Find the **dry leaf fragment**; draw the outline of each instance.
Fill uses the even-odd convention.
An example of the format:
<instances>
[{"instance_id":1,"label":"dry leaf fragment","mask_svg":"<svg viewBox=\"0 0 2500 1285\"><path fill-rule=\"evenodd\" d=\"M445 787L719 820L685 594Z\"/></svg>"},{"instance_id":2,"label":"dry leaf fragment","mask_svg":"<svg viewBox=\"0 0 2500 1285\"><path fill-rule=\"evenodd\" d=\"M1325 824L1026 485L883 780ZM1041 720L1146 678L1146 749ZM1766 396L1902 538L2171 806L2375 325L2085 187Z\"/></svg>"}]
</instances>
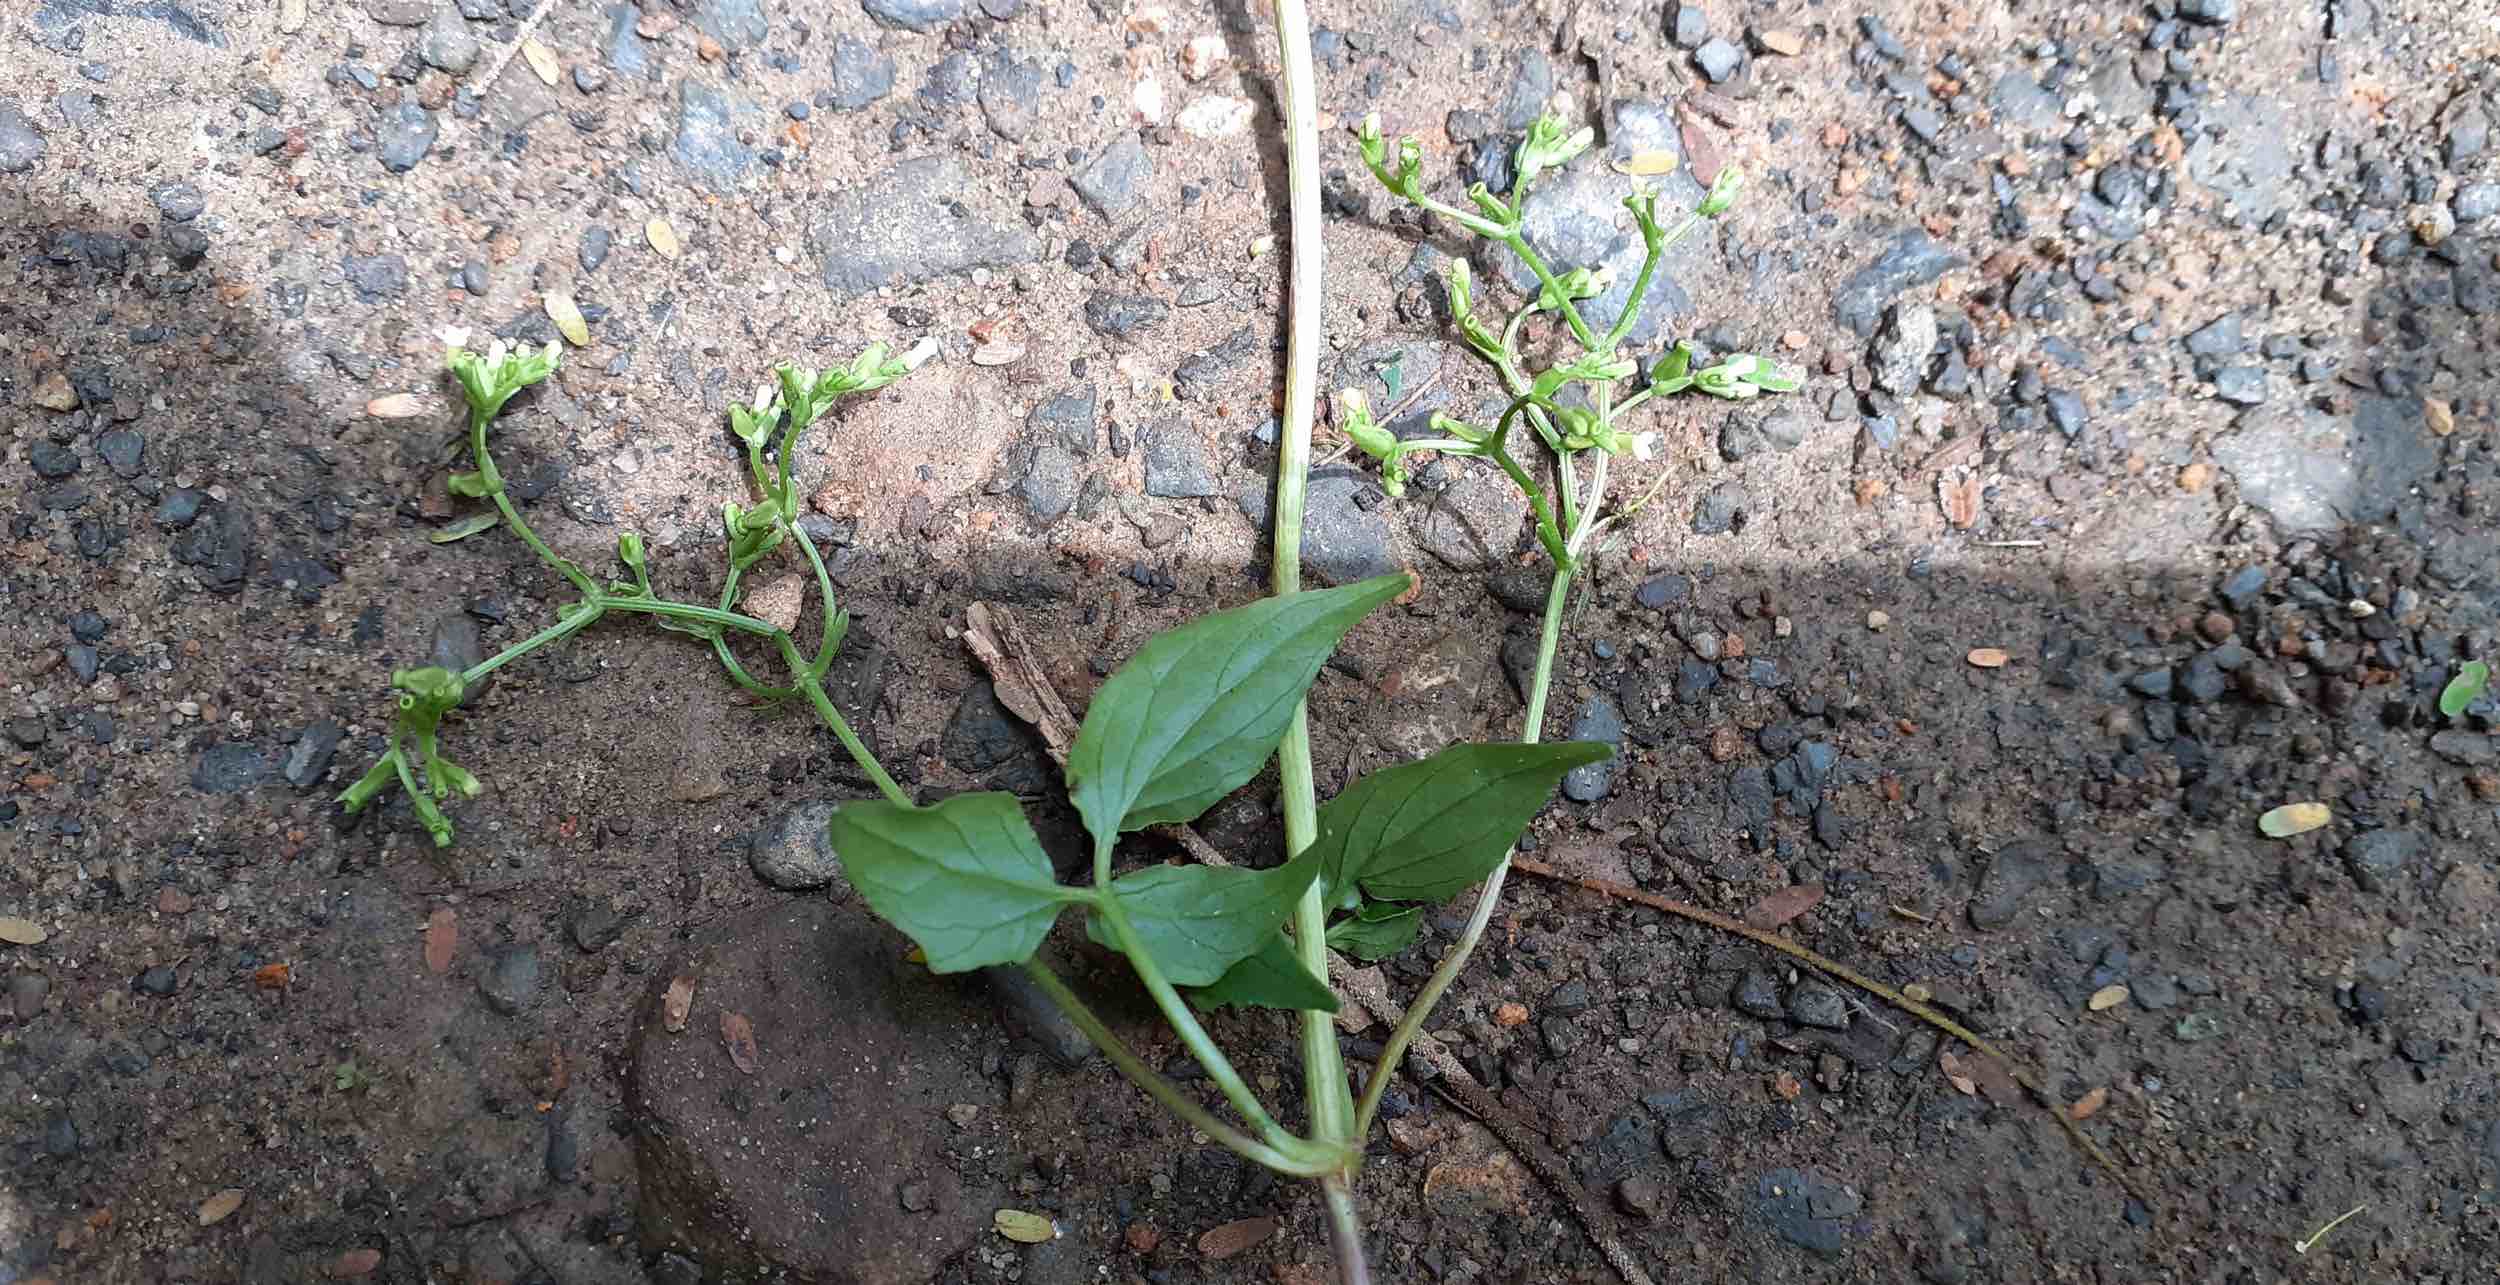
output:
<instances>
[{"instance_id":1,"label":"dry leaf fragment","mask_svg":"<svg viewBox=\"0 0 2500 1285\"><path fill-rule=\"evenodd\" d=\"M1766 52L1783 57L1796 57L1802 53L1804 45L1802 37L1796 32L1783 29L1773 29L1760 32L1757 39Z\"/></svg>"},{"instance_id":2,"label":"dry leaf fragment","mask_svg":"<svg viewBox=\"0 0 2500 1285\"><path fill-rule=\"evenodd\" d=\"M2130 997L2130 989L2124 984L2112 984L2101 988L2092 993L2087 1002L2088 1009L2093 1012L2104 1012L2124 1002Z\"/></svg>"},{"instance_id":3,"label":"dry leaf fragment","mask_svg":"<svg viewBox=\"0 0 2500 1285\"><path fill-rule=\"evenodd\" d=\"M1202 1234L1198 1241L1198 1247L1202 1255L1210 1261L1221 1261L1254 1247L1274 1234L1278 1225L1276 1218L1263 1216L1222 1224Z\"/></svg>"},{"instance_id":4,"label":"dry leaf fragment","mask_svg":"<svg viewBox=\"0 0 2500 1285\"><path fill-rule=\"evenodd\" d=\"M1975 524L1978 514L1980 489L1977 477L1968 473L1955 478L1940 478L1938 482L1939 502L1946 520L1952 527L1966 529Z\"/></svg>"},{"instance_id":5,"label":"dry leaf fragment","mask_svg":"<svg viewBox=\"0 0 2500 1285\"><path fill-rule=\"evenodd\" d=\"M1504 1002L1497 1007L1493 1019L1496 1025L1503 1028L1515 1028L1522 1025L1528 1020L1529 1012L1525 1006L1515 1002Z\"/></svg>"},{"instance_id":6,"label":"dry leaf fragment","mask_svg":"<svg viewBox=\"0 0 2500 1285\"><path fill-rule=\"evenodd\" d=\"M756 1071L759 1058L751 1021L742 1013L726 1012L721 1017L720 1026L722 1038L732 1062L741 1072L752 1075Z\"/></svg>"},{"instance_id":7,"label":"dry leaf fragment","mask_svg":"<svg viewBox=\"0 0 2500 1285\"><path fill-rule=\"evenodd\" d=\"M554 53L533 37L523 39L520 52L535 74L547 85L551 87L557 84L561 70L559 61Z\"/></svg>"},{"instance_id":8,"label":"dry leaf fragment","mask_svg":"<svg viewBox=\"0 0 2500 1285\"><path fill-rule=\"evenodd\" d=\"M2003 648L1983 647L1970 650L1966 655L1966 661L1975 668L1992 669L2004 667L2010 660L2010 655Z\"/></svg>"},{"instance_id":9,"label":"dry leaf fragment","mask_svg":"<svg viewBox=\"0 0 2500 1285\"><path fill-rule=\"evenodd\" d=\"M1751 927L1764 930L1774 929L1790 922L1815 908L1825 897L1822 883L1794 885L1780 889L1763 898L1745 911L1743 919Z\"/></svg>"},{"instance_id":10,"label":"dry leaf fragment","mask_svg":"<svg viewBox=\"0 0 2500 1285\"><path fill-rule=\"evenodd\" d=\"M590 333L585 319L569 292L555 291L547 294L543 301L544 310L567 341L575 347L585 347L590 341Z\"/></svg>"},{"instance_id":11,"label":"dry leaf fragment","mask_svg":"<svg viewBox=\"0 0 2500 1285\"><path fill-rule=\"evenodd\" d=\"M381 1250L370 1248L361 1248L345 1252L325 1266L324 1273L335 1279L359 1278L368 1275L378 1268L382 1260Z\"/></svg>"},{"instance_id":12,"label":"dry leaf fragment","mask_svg":"<svg viewBox=\"0 0 2500 1285\"><path fill-rule=\"evenodd\" d=\"M2068 1113L2070 1118L2077 1121L2086 1120L2098 1112L2108 1102L2109 1090L2104 1086L2099 1086L2092 1089L2070 1106Z\"/></svg>"},{"instance_id":13,"label":"dry leaf fragment","mask_svg":"<svg viewBox=\"0 0 2500 1285\"><path fill-rule=\"evenodd\" d=\"M1020 1210L1001 1208L993 1214L994 1227L1003 1237L1020 1243L1031 1244L1046 1243L1056 1238L1057 1230L1051 1219L1042 1215Z\"/></svg>"},{"instance_id":14,"label":"dry leaf fragment","mask_svg":"<svg viewBox=\"0 0 2500 1285\"><path fill-rule=\"evenodd\" d=\"M430 972L440 975L448 971L455 955L458 941L458 929L456 912L449 908L438 908L429 915L424 936L423 955L425 964Z\"/></svg>"},{"instance_id":15,"label":"dry leaf fragment","mask_svg":"<svg viewBox=\"0 0 2500 1285\"><path fill-rule=\"evenodd\" d=\"M647 222L644 229L649 245L666 260L676 261L682 253L682 245L676 232L666 219L654 217Z\"/></svg>"},{"instance_id":16,"label":"dry leaf fragment","mask_svg":"<svg viewBox=\"0 0 2500 1285\"><path fill-rule=\"evenodd\" d=\"M2332 817L2331 809L2322 802L2306 801L2279 806L2264 813L2259 820L2260 832L2271 838L2286 838L2314 831L2328 824Z\"/></svg>"},{"instance_id":17,"label":"dry leaf fragment","mask_svg":"<svg viewBox=\"0 0 2500 1285\"><path fill-rule=\"evenodd\" d=\"M258 988L268 990L285 990L291 982L291 965L281 962L263 965L255 970L252 980Z\"/></svg>"},{"instance_id":18,"label":"dry leaf fragment","mask_svg":"<svg viewBox=\"0 0 2500 1285\"><path fill-rule=\"evenodd\" d=\"M428 402L417 394L401 393L388 395L370 400L366 405L366 413L374 418L397 419L418 417L429 413L430 408Z\"/></svg>"},{"instance_id":19,"label":"dry leaf fragment","mask_svg":"<svg viewBox=\"0 0 2500 1285\"><path fill-rule=\"evenodd\" d=\"M28 946L39 945L48 939L48 933L44 928L30 920L11 916L0 916L0 942Z\"/></svg>"},{"instance_id":20,"label":"dry leaf fragment","mask_svg":"<svg viewBox=\"0 0 2500 1285\"><path fill-rule=\"evenodd\" d=\"M663 995L664 1027L671 1034L685 1031L695 989L695 980L689 976L679 976L671 980Z\"/></svg>"},{"instance_id":21,"label":"dry leaf fragment","mask_svg":"<svg viewBox=\"0 0 2500 1285\"><path fill-rule=\"evenodd\" d=\"M1787 1070L1783 1069L1776 1073L1773 1083L1773 1090L1783 1101L1795 1101L1802 1095L1803 1086L1796 1075Z\"/></svg>"},{"instance_id":22,"label":"dry leaf fragment","mask_svg":"<svg viewBox=\"0 0 2500 1285\"><path fill-rule=\"evenodd\" d=\"M235 1213L245 1200L245 1192L239 1188L228 1188L213 1195L202 1203L197 1212L197 1224L203 1227L215 1225Z\"/></svg>"},{"instance_id":23,"label":"dry leaf fragment","mask_svg":"<svg viewBox=\"0 0 2500 1285\"><path fill-rule=\"evenodd\" d=\"M1978 1086L1966 1072L1963 1063L1953 1052L1947 1050L1939 1053L1938 1065L1950 1084L1959 1092L1966 1096L1976 1096Z\"/></svg>"}]
</instances>

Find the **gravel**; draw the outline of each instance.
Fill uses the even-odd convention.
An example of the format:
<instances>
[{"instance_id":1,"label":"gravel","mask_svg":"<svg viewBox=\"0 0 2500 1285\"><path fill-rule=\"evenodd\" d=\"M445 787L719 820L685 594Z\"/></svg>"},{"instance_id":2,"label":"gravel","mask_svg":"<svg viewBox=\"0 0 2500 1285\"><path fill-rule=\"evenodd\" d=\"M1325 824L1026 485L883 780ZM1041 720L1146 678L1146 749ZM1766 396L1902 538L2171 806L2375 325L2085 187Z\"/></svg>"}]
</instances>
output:
<instances>
[{"instance_id":1,"label":"gravel","mask_svg":"<svg viewBox=\"0 0 2500 1285\"><path fill-rule=\"evenodd\" d=\"M839 111L859 110L885 98L893 91L897 68L891 55L853 36L844 34L835 41L831 62L831 88L820 105Z\"/></svg>"},{"instance_id":2,"label":"gravel","mask_svg":"<svg viewBox=\"0 0 2500 1285\"><path fill-rule=\"evenodd\" d=\"M1964 260L1920 229L1907 229L1896 233L1881 255L1849 277L1833 294L1834 317L1839 324L1862 337L1872 335L1887 306L1904 291L1933 282L1946 272L1964 264Z\"/></svg>"},{"instance_id":3,"label":"gravel","mask_svg":"<svg viewBox=\"0 0 2500 1285\"><path fill-rule=\"evenodd\" d=\"M1743 51L1724 37L1712 37L1693 51L1694 62L1712 85L1723 84L1733 77L1742 66L1744 59Z\"/></svg>"},{"instance_id":4,"label":"gravel","mask_svg":"<svg viewBox=\"0 0 2500 1285\"><path fill-rule=\"evenodd\" d=\"M870 18L882 26L922 33L931 32L944 25L964 17L967 11L965 0L862 0L862 7Z\"/></svg>"},{"instance_id":5,"label":"gravel","mask_svg":"<svg viewBox=\"0 0 2500 1285\"><path fill-rule=\"evenodd\" d=\"M1145 429L1140 435L1145 467L1145 492L1150 496L1175 500L1212 496L1219 493L1215 473L1204 444L1187 420L1176 420Z\"/></svg>"},{"instance_id":6,"label":"gravel","mask_svg":"<svg viewBox=\"0 0 2500 1285\"><path fill-rule=\"evenodd\" d=\"M1614 700L1602 693L1590 698L1574 718L1568 736L1573 741L1602 743L1620 749L1625 733L1625 720ZM1574 802L1591 803L1604 799L1611 791L1618 759L1611 758L1573 768L1563 777L1561 792Z\"/></svg>"},{"instance_id":7,"label":"gravel","mask_svg":"<svg viewBox=\"0 0 2500 1285\"><path fill-rule=\"evenodd\" d=\"M810 249L820 257L823 285L841 297L889 286L902 286L982 268L1002 268L1032 261L1040 253L1036 238L1018 219L990 207L958 161L945 155L914 158L818 201L819 214L808 235Z\"/></svg>"},{"instance_id":8,"label":"gravel","mask_svg":"<svg viewBox=\"0 0 2500 1285\"><path fill-rule=\"evenodd\" d=\"M384 112L376 128L377 145L376 153L386 171L397 174L409 172L427 155L436 139L439 127L435 117L410 99Z\"/></svg>"},{"instance_id":9,"label":"gravel","mask_svg":"<svg viewBox=\"0 0 2500 1285\"><path fill-rule=\"evenodd\" d=\"M794 891L821 888L844 881L843 870L831 842L828 825L837 805L833 801L807 801L787 810L750 838L748 862L758 877L775 887Z\"/></svg>"},{"instance_id":10,"label":"gravel","mask_svg":"<svg viewBox=\"0 0 2500 1285\"><path fill-rule=\"evenodd\" d=\"M481 52L480 42L469 32L467 23L454 8L445 8L438 12L426 28L420 43L421 56L427 65L456 77L465 74L477 61Z\"/></svg>"},{"instance_id":11,"label":"gravel","mask_svg":"<svg viewBox=\"0 0 2500 1285\"><path fill-rule=\"evenodd\" d=\"M1170 312L1169 305L1151 296L1096 291L1088 295L1083 307L1083 316L1089 328L1106 338L1129 339L1158 327Z\"/></svg>"},{"instance_id":12,"label":"gravel","mask_svg":"<svg viewBox=\"0 0 2500 1285\"><path fill-rule=\"evenodd\" d=\"M1115 220L1136 207L1145 199L1145 189L1154 167L1136 133L1123 131L1068 179L1086 206L1104 219Z\"/></svg>"},{"instance_id":13,"label":"gravel","mask_svg":"<svg viewBox=\"0 0 2500 1285\"><path fill-rule=\"evenodd\" d=\"M23 112L17 100L0 98L0 173L24 173L30 171L45 155L47 146L45 138Z\"/></svg>"},{"instance_id":14,"label":"gravel","mask_svg":"<svg viewBox=\"0 0 2500 1285\"><path fill-rule=\"evenodd\" d=\"M1691 522L1691 529L1695 534L1709 536L1741 532L1753 500L1741 482L1731 480L1720 483L1697 500Z\"/></svg>"},{"instance_id":15,"label":"gravel","mask_svg":"<svg viewBox=\"0 0 2500 1285\"><path fill-rule=\"evenodd\" d=\"M760 159L758 151L742 139L763 129L764 110L752 101L690 78L680 83L671 155L698 183L723 195L736 191L756 169Z\"/></svg>"},{"instance_id":16,"label":"gravel","mask_svg":"<svg viewBox=\"0 0 2500 1285\"><path fill-rule=\"evenodd\" d=\"M493 1010L507 1016L517 1015L535 1006L539 1002L543 969L537 946L527 943L514 943L491 952L489 965L477 980L480 994Z\"/></svg>"}]
</instances>

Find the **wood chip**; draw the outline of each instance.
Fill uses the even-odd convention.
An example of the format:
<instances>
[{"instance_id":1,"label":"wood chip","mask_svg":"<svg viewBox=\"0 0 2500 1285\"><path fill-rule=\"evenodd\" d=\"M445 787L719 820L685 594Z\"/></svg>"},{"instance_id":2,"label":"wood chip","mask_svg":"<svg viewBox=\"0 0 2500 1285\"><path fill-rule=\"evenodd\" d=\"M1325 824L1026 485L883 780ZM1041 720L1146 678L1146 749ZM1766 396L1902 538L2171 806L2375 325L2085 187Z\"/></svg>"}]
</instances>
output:
<instances>
[{"instance_id":1,"label":"wood chip","mask_svg":"<svg viewBox=\"0 0 2500 1285\"><path fill-rule=\"evenodd\" d=\"M545 312L566 340L575 347L586 347L591 340L587 323L570 293L561 291L547 293L543 302Z\"/></svg>"},{"instance_id":2,"label":"wood chip","mask_svg":"<svg viewBox=\"0 0 2500 1285\"><path fill-rule=\"evenodd\" d=\"M2306 801L2279 806L2264 813L2259 820L2259 830L2268 837L2287 838L2317 830L2332 821L2332 810L2322 802Z\"/></svg>"},{"instance_id":3,"label":"wood chip","mask_svg":"<svg viewBox=\"0 0 2500 1285\"><path fill-rule=\"evenodd\" d=\"M1679 163L1679 157L1674 151L1667 149L1645 149L1633 153L1613 166L1617 173L1635 176L1652 176L1668 174L1675 170Z\"/></svg>"},{"instance_id":4,"label":"wood chip","mask_svg":"<svg viewBox=\"0 0 2500 1285\"><path fill-rule=\"evenodd\" d=\"M2129 988L2122 984L2112 984L2101 988L2092 993L2087 1002L2087 1008L2093 1012L2104 1012L2125 1002L2130 996Z\"/></svg>"},{"instance_id":5,"label":"wood chip","mask_svg":"<svg viewBox=\"0 0 2500 1285\"><path fill-rule=\"evenodd\" d=\"M1525 1006L1516 1002L1504 1002L1497 1007L1493 1016L1495 1026L1507 1029L1524 1025L1530 1016L1529 1011Z\"/></svg>"},{"instance_id":6,"label":"wood chip","mask_svg":"<svg viewBox=\"0 0 2500 1285\"><path fill-rule=\"evenodd\" d=\"M256 987L268 990L285 990L291 982L291 965L280 962L263 965L254 971L253 980Z\"/></svg>"},{"instance_id":7,"label":"wood chip","mask_svg":"<svg viewBox=\"0 0 2500 1285\"><path fill-rule=\"evenodd\" d=\"M553 52L533 37L524 39L520 47L521 54L532 70L549 87L557 85L561 70L559 60Z\"/></svg>"},{"instance_id":8,"label":"wood chip","mask_svg":"<svg viewBox=\"0 0 2500 1285\"><path fill-rule=\"evenodd\" d=\"M2089 1119L2105 1105L2109 1097L2109 1090L2105 1087L2095 1087L2071 1105L2068 1112L2070 1118L2077 1121Z\"/></svg>"},{"instance_id":9,"label":"wood chip","mask_svg":"<svg viewBox=\"0 0 2500 1285\"><path fill-rule=\"evenodd\" d=\"M1822 883L1791 885L1771 893L1746 910L1743 917L1748 926L1763 930L1774 929L1790 922L1810 911L1824 899L1825 891Z\"/></svg>"},{"instance_id":10,"label":"wood chip","mask_svg":"<svg viewBox=\"0 0 2500 1285\"><path fill-rule=\"evenodd\" d=\"M387 419L401 419L418 417L430 413L431 407L428 401L418 394L402 393L388 395L370 400L366 405L366 413L371 417Z\"/></svg>"},{"instance_id":11,"label":"wood chip","mask_svg":"<svg viewBox=\"0 0 2500 1285\"><path fill-rule=\"evenodd\" d=\"M197 1212L197 1224L203 1227L215 1225L235 1213L245 1200L245 1192L239 1188L227 1188L213 1195L201 1204Z\"/></svg>"},{"instance_id":12,"label":"wood chip","mask_svg":"<svg viewBox=\"0 0 2500 1285\"><path fill-rule=\"evenodd\" d=\"M429 915L424 936L423 957L427 969L438 976L447 973L455 956L459 936L456 912L449 908L438 908Z\"/></svg>"},{"instance_id":13,"label":"wood chip","mask_svg":"<svg viewBox=\"0 0 2500 1285\"><path fill-rule=\"evenodd\" d=\"M720 1025L722 1038L732 1063L742 1072L750 1075L754 1074L759 1063L759 1054L750 1019L741 1013L727 1012L722 1015Z\"/></svg>"},{"instance_id":14,"label":"wood chip","mask_svg":"<svg viewBox=\"0 0 2500 1285\"><path fill-rule=\"evenodd\" d=\"M670 1033L679 1033L685 1031L695 990L695 981L690 975L673 978L663 995L664 1028Z\"/></svg>"},{"instance_id":15,"label":"wood chip","mask_svg":"<svg viewBox=\"0 0 2500 1285\"><path fill-rule=\"evenodd\" d=\"M1966 662L1974 667L1986 669L2002 668L2010 662L2010 654L2003 649L1992 647L1972 648L1966 655Z\"/></svg>"},{"instance_id":16,"label":"wood chip","mask_svg":"<svg viewBox=\"0 0 2500 1285\"><path fill-rule=\"evenodd\" d=\"M993 1225L1000 1235L1017 1243L1034 1244L1046 1243L1056 1238L1057 1230L1052 1220L1043 1215L1015 1209L998 1209L993 1216Z\"/></svg>"},{"instance_id":17,"label":"wood chip","mask_svg":"<svg viewBox=\"0 0 2500 1285\"><path fill-rule=\"evenodd\" d=\"M1939 503L1948 524L1958 529L1967 529L1976 523L1979 511L1980 487L1976 475L1963 474L1954 478L1940 478L1938 482Z\"/></svg>"},{"instance_id":18,"label":"wood chip","mask_svg":"<svg viewBox=\"0 0 2500 1285\"><path fill-rule=\"evenodd\" d=\"M656 217L647 221L644 229L647 241L653 249L668 261L676 261L682 255L682 244L671 224L665 219Z\"/></svg>"},{"instance_id":19,"label":"wood chip","mask_svg":"<svg viewBox=\"0 0 2500 1285\"><path fill-rule=\"evenodd\" d=\"M1279 1225L1275 1218L1263 1216L1226 1223L1211 1229L1199 1237L1198 1247L1202 1255L1210 1261L1221 1261L1239 1254L1263 1242L1273 1235Z\"/></svg>"},{"instance_id":20,"label":"wood chip","mask_svg":"<svg viewBox=\"0 0 2500 1285\"><path fill-rule=\"evenodd\" d=\"M39 945L48 939L48 932L33 921L18 917L0 917L0 941L18 945Z\"/></svg>"}]
</instances>

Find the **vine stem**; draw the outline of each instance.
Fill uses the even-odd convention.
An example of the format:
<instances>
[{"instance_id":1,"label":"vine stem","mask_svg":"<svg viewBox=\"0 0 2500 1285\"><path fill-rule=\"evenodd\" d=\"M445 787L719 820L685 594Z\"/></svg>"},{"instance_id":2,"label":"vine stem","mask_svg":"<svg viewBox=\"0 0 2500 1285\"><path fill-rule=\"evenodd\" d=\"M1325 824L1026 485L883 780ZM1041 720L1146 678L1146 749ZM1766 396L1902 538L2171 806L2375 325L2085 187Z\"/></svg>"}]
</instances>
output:
<instances>
[{"instance_id":1,"label":"vine stem","mask_svg":"<svg viewBox=\"0 0 2500 1285\"><path fill-rule=\"evenodd\" d=\"M1301 541L1317 392L1324 264L1318 185L1316 79L1312 64L1310 18L1305 0L1274 0L1281 69L1280 91L1287 161L1289 254L1285 406L1280 429L1271 586L1277 596L1301 589ZM1306 1009L1300 1014L1302 1059L1313 1141L1343 1148L1347 1158L1341 1169L1320 1179L1334 1253L1343 1285L1368 1285L1371 1279L1350 1179L1361 1154L1352 1096L1331 1013ZM1306 702L1298 699L1277 754L1288 857L1306 850L1317 837L1317 808ZM1313 977L1328 978L1325 890L1314 883L1296 904L1291 921L1296 955Z\"/></svg>"}]
</instances>

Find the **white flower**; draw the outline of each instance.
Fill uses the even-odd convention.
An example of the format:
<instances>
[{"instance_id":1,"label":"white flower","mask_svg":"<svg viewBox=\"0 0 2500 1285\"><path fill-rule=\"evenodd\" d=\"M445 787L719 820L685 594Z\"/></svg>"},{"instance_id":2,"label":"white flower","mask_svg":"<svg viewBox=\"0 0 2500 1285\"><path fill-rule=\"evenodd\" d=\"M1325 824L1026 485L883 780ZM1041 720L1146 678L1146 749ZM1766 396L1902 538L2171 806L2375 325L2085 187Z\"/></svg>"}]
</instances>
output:
<instances>
[{"instance_id":1,"label":"white flower","mask_svg":"<svg viewBox=\"0 0 2500 1285\"><path fill-rule=\"evenodd\" d=\"M1652 431L1633 434L1631 445L1634 456L1637 460L1648 461L1652 459L1659 447L1661 440L1660 433Z\"/></svg>"},{"instance_id":2,"label":"white flower","mask_svg":"<svg viewBox=\"0 0 2500 1285\"><path fill-rule=\"evenodd\" d=\"M467 326L446 326L438 334L447 350L457 350L466 348L469 335Z\"/></svg>"},{"instance_id":3,"label":"white flower","mask_svg":"<svg viewBox=\"0 0 2500 1285\"><path fill-rule=\"evenodd\" d=\"M500 367L509 355L509 346L503 339L497 339L490 346L484 357L488 367Z\"/></svg>"},{"instance_id":4,"label":"white flower","mask_svg":"<svg viewBox=\"0 0 2500 1285\"><path fill-rule=\"evenodd\" d=\"M748 403L759 417L769 415L773 407L775 390L771 383L758 383Z\"/></svg>"}]
</instances>

